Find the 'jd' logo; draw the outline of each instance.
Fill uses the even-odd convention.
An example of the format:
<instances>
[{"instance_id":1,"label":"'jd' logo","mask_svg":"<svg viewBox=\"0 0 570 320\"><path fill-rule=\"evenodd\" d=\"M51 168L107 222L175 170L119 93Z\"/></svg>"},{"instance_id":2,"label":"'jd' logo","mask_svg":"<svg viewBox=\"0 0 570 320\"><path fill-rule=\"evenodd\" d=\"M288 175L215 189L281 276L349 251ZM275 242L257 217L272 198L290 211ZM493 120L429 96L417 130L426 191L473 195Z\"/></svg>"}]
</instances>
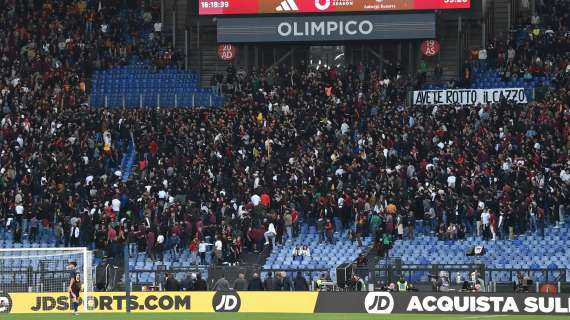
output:
<instances>
[{"instance_id":1,"label":"'jd' logo","mask_svg":"<svg viewBox=\"0 0 570 320\"><path fill-rule=\"evenodd\" d=\"M393 311L394 305L394 300L391 294L386 292L369 292L366 297L364 305L367 313L376 314L389 314Z\"/></svg>"},{"instance_id":2,"label":"'jd' logo","mask_svg":"<svg viewBox=\"0 0 570 320\"><path fill-rule=\"evenodd\" d=\"M239 312L241 305L241 300L238 294L234 292L217 292L213 298L212 305L215 312Z\"/></svg>"},{"instance_id":3,"label":"'jd' logo","mask_svg":"<svg viewBox=\"0 0 570 320\"><path fill-rule=\"evenodd\" d=\"M9 313L12 307L12 302L9 295L0 293L0 313Z\"/></svg>"}]
</instances>

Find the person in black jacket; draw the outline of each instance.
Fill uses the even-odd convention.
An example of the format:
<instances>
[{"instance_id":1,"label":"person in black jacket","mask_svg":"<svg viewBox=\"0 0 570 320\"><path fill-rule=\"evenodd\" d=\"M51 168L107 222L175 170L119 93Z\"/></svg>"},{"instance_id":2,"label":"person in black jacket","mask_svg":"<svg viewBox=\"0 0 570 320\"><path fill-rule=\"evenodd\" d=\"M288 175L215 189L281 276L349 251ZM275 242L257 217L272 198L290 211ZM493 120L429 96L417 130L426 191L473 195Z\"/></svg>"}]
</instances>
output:
<instances>
[{"instance_id":1,"label":"person in black jacket","mask_svg":"<svg viewBox=\"0 0 570 320\"><path fill-rule=\"evenodd\" d=\"M272 281L271 287L273 291L281 291L283 290L282 273L278 272L276 272L274 276L271 281Z\"/></svg>"},{"instance_id":2,"label":"person in black jacket","mask_svg":"<svg viewBox=\"0 0 570 320\"><path fill-rule=\"evenodd\" d=\"M201 274L198 274L196 280L194 284L194 291L206 291L207 289L207 284L205 280L203 280Z\"/></svg>"},{"instance_id":3,"label":"person in black jacket","mask_svg":"<svg viewBox=\"0 0 570 320\"><path fill-rule=\"evenodd\" d=\"M271 271L269 272L268 272L267 276L263 283L263 286L266 291L274 291L275 289L274 285L275 283L273 280L273 275Z\"/></svg>"},{"instance_id":4,"label":"person in black jacket","mask_svg":"<svg viewBox=\"0 0 570 320\"><path fill-rule=\"evenodd\" d=\"M238 275L238 279L235 280L233 284L233 290L236 291L246 291L248 287L248 283L246 279L245 281L245 276L242 272Z\"/></svg>"},{"instance_id":5,"label":"person in black jacket","mask_svg":"<svg viewBox=\"0 0 570 320\"><path fill-rule=\"evenodd\" d=\"M281 275L282 291L293 291L293 284L291 280L288 276L286 272L282 272Z\"/></svg>"},{"instance_id":6,"label":"person in black jacket","mask_svg":"<svg viewBox=\"0 0 570 320\"><path fill-rule=\"evenodd\" d=\"M186 277L181 283L181 287L182 291L193 291L194 287L195 277L195 275L189 273Z\"/></svg>"},{"instance_id":7,"label":"person in black jacket","mask_svg":"<svg viewBox=\"0 0 570 320\"><path fill-rule=\"evenodd\" d=\"M308 291L309 289L307 282L307 281L303 275L300 271L298 271L293 283L294 292L295 291Z\"/></svg>"},{"instance_id":8,"label":"person in black jacket","mask_svg":"<svg viewBox=\"0 0 570 320\"><path fill-rule=\"evenodd\" d=\"M254 273L252 278L248 286L248 291L263 291L264 289L263 285L259 276L259 274L255 273Z\"/></svg>"},{"instance_id":9,"label":"person in black jacket","mask_svg":"<svg viewBox=\"0 0 570 320\"><path fill-rule=\"evenodd\" d=\"M167 280L166 278L165 287L165 291L180 291L180 287L179 282L175 279L174 275L170 274L166 274Z\"/></svg>"}]
</instances>

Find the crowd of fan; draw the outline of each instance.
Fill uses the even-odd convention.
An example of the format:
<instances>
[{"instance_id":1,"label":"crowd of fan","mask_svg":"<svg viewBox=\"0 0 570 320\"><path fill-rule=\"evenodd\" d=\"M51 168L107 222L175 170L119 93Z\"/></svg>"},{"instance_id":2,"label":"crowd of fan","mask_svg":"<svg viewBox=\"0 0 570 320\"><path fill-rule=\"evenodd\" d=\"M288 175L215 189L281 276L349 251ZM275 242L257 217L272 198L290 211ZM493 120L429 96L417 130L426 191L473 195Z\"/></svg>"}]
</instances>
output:
<instances>
[{"instance_id":1,"label":"crowd of fan","mask_svg":"<svg viewBox=\"0 0 570 320\"><path fill-rule=\"evenodd\" d=\"M152 61L157 67L176 62L176 55L161 36L160 7L145 1L83 0L56 1L50 0L0 0L0 77L0 105L4 114L11 116L10 123L3 123L4 127L14 125L42 121L45 113L57 113L63 109L74 109L87 102L89 78L95 70L108 68L129 63L131 58L136 57L140 60Z\"/></svg>"},{"instance_id":2,"label":"crowd of fan","mask_svg":"<svg viewBox=\"0 0 570 320\"><path fill-rule=\"evenodd\" d=\"M239 70L229 68L226 81L236 88L224 109L176 109L94 110L81 104L91 68L108 67L135 52L144 53L143 47L132 46L126 51L120 49L119 17L108 22L106 31L96 27L113 2L82 1L0 1L8 10L2 10L0 42L2 83L2 150L0 156L0 208L2 225L10 229L16 240L40 241L48 229L53 231L58 242L67 246L89 246L105 251L108 256L118 256L122 245L128 243L132 254L145 251L151 259L162 259L165 251L190 250L195 263L208 264L210 250L214 263L238 263L242 250L260 251L267 245L282 243L299 235L300 221L316 226L322 241L334 242L339 236L359 241L362 236L372 236L380 253L390 246L393 237L410 239L420 234L437 234L442 240L474 235L490 239L512 239L527 232L543 232L548 225L559 225L570 208L568 186L570 182L569 135L570 78L567 69L568 60L562 60L550 88L539 101L517 106L510 102L464 108L455 106L406 106L405 97L411 82L396 75L385 80L375 68L362 65L318 70L305 64L294 68ZM122 182L121 159L129 144L134 142L139 160L128 182ZM22 4L43 5L40 11L19 8Z\"/></svg>"},{"instance_id":3,"label":"crowd of fan","mask_svg":"<svg viewBox=\"0 0 570 320\"><path fill-rule=\"evenodd\" d=\"M570 48L570 18L568 14L570 4L566 1L556 1L550 2L538 1L536 15L530 17L511 30L506 40L499 40L493 39L487 43L487 47L480 50L475 49L471 51L471 59L478 67L489 67L497 70L503 81L522 79L529 81L538 76L556 77L560 75L564 77L564 71L570 71L568 63ZM537 88L537 97L542 100L547 84L543 83ZM466 64L464 71L464 80L468 80L471 76L470 64Z\"/></svg>"}]
</instances>

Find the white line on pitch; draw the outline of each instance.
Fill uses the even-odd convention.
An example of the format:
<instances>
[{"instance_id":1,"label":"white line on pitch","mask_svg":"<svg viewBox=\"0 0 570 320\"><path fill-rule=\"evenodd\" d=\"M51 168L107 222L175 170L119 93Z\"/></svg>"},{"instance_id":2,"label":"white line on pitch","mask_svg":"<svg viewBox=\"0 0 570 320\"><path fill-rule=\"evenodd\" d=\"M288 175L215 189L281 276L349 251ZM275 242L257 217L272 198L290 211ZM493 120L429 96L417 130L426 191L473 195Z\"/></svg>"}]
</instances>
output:
<instances>
[{"instance_id":1,"label":"white line on pitch","mask_svg":"<svg viewBox=\"0 0 570 320\"><path fill-rule=\"evenodd\" d=\"M507 317L509 315L491 315L487 316L479 316L463 317L463 319L487 319L503 317Z\"/></svg>"}]
</instances>

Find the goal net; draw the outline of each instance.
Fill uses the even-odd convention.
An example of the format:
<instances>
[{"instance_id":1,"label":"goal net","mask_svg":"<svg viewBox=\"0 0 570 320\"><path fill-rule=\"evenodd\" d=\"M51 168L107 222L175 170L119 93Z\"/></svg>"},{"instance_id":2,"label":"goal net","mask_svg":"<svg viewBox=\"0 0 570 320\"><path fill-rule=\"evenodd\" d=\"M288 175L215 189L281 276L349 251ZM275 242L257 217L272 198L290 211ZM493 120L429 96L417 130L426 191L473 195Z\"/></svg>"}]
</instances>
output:
<instances>
[{"instance_id":1,"label":"goal net","mask_svg":"<svg viewBox=\"0 0 570 320\"><path fill-rule=\"evenodd\" d=\"M79 273L82 281L82 292L79 296L83 302L88 301L92 299L93 285L92 252L84 248L15 248L11 249L0 249L0 292L38 292L67 293L73 271L71 267L75 261L76 267L74 272ZM89 303L81 303L84 311L89 311Z\"/></svg>"}]
</instances>

